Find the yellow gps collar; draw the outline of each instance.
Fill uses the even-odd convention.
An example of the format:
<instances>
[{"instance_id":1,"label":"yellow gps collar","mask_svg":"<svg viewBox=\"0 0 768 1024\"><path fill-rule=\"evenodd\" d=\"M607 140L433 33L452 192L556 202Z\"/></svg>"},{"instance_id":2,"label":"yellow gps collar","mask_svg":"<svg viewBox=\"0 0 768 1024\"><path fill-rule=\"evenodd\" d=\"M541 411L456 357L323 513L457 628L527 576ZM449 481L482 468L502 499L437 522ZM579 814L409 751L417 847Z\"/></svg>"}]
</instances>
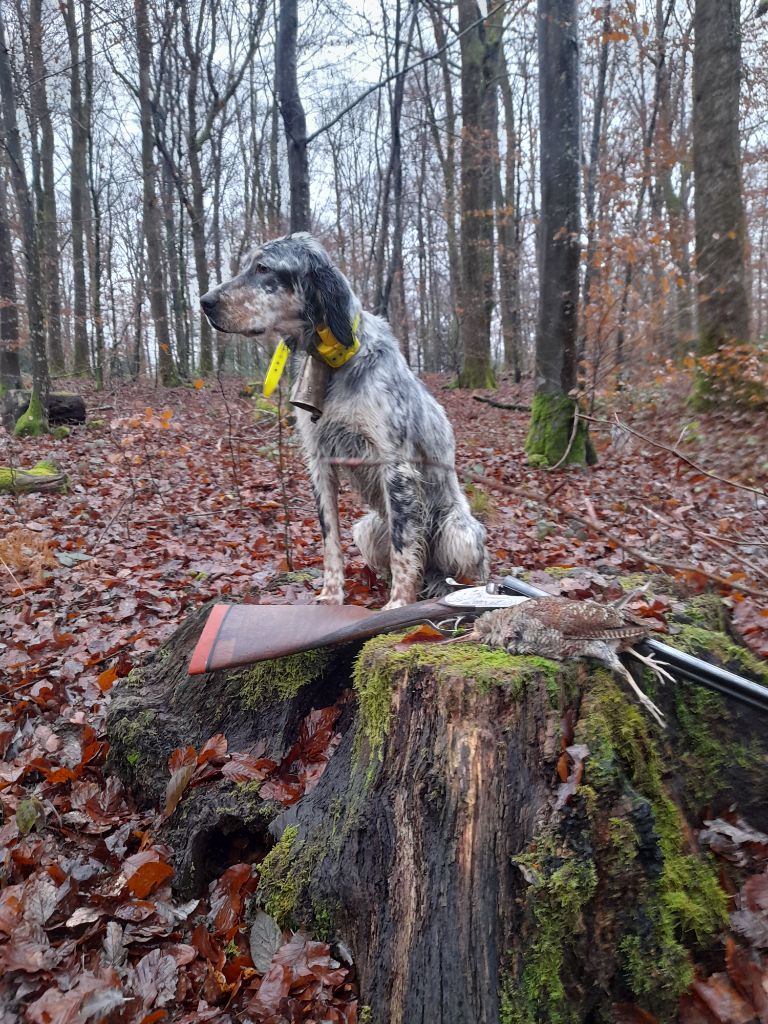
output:
<instances>
[{"instance_id":1,"label":"yellow gps collar","mask_svg":"<svg viewBox=\"0 0 768 1024\"><path fill-rule=\"evenodd\" d=\"M314 348L314 353L333 369L339 368L352 358L358 351L361 344L358 333L360 314L358 313L351 325L353 340L352 345L348 346L341 343L332 333L329 327L325 326L316 328L316 332L321 341Z\"/></svg>"},{"instance_id":2,"label":"yellow gps collar","mask_svg":"<svg viewBox=\"0 0 768 1024\"><path fill-rule=\"evenodd\" d=\"M280 340L277 345L264 380L262 393L264 397L269 397L278 385L288 359L289 349L284 340Z\"/></svg>"},{"instance_id":3,"label":"yellow gps collar","mask_svg":"<svg viewBox=\"0 0 768 1024\"><path fill-rule=\"evenodd\" d=\"M361 344L358 332L360 320L359 312L351 324L353 343L349 346L343 345L332 333L329 327L325 326L315 328L320 341L313 349L313 353L333 369L339 368L352 358L360 348ZM276 347L265 378L262 392L265 397L269 397L278 385L287 362L290 348L282 339Z\"/></svg>"}]
</instances>

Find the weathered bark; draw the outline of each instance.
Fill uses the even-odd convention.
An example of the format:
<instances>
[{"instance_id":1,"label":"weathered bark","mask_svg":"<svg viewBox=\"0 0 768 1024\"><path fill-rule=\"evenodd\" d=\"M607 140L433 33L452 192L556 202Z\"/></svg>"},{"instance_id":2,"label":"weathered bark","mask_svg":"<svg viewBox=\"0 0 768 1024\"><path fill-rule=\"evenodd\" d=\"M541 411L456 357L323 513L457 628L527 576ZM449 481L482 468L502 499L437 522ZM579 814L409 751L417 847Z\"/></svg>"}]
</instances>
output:
<instances>
[{"instance_id":1,"label":"weathered bark","mask_svg":"<svg viewBox=\"0 0 768 1024\"><path fill-rule=\"evenodd\" d=\"M0 7L0 131L4 136L21 228L26 274L26 295L28 324L32 362L33 386L27 421L30 433L42 433L46 428L44 406L49 388L49 381L42 299L42 282L38 227L32 195L27 181L20 134L16 116L16 99L5 36L4 17Z\"/></svg>"},{"instance_id":2,"label":"weathered bark","mask_svg":"<svg viewBox=\"0 0 768 1024\"><path fill-rule=\"evenodd\" d=\"M0 392L5 388L15 388L20 386L19 339L19 321L14 263L10 227L10 212L4 177L0 172Z\"/></svg>"},{"instance_id":3,"label":"weathered bark","mask_svg":"<svg viewBox=\"0 0 768 1024\"><path fill-rule=\"evenodd\" d=\"M461 55L461 229L462 251L460 334L463 363L458 379L459 386L469 388L493 387L495 382L491 361L490 324L493 308L494 229L493 222L494 172L497 126L497 70L501 28L500 11L486 21L479 21L480 10L476 0L458 0Z\"/></svg>"},{"instance_id":4,"label":"weathered bark","mask_svg":"<svg viewBox=\"0 0 768 1024\"><path fill-rule=\"evenodd\" d=\"M174 383L175 375L168 323L167 303L163 269L160 207L157 199L150 85L151 53L147 0L134 0L139 76L139 96L143 189L143 227L146 244L147 264L147 278L151 312L158 352L158 361L162 383L169 386Z\"/></svg>"},{"instance_id":5,"label":"weathered bark","mask_svg":"<svg viewBox=\"0 0 768 1024\"><path fill-rule=\"evenodd\" d=\"M54 136L46 89L46 72L42 47L42 0L32 0L29 11L30 41L31 98L33 115L40 128L40 162L41 178L38 200L42 279L43 279L49 367L53 374L62 374L65 369L62 341L58 235L54 167Z\"/></svg>"},{"instance_id":6,"label":"weathered bark","mask_svg":"<svg viewBox=\"0 0 768 1024\"><path fill-rule=\"evenodd\" d=\"M81 80L80 31L76 15L75 0L68 0L60 5L66 26L70 52L70 100L71 156L70 191L72 256L72 267L74 290L74 373L80 375L86 375L90 373L89 346L87 324L88 317L86 283L84 234L86 217L87 143L84 121Z\"/></svg>"},{"instance_id":7,"label":"weathered bark","mask_svg":"<svg viewBox=\"0 0 768 1024\"><path fill-rule=\"evenodd\" d=\"M309 231L311 222L309 165L308 160L306 118L298 87L297 70L297 44L298 22L297 0L280 0L278 31L276 49L276 73L277 95L284 126L287 146L290 196L290 232Z\"/></svg>"},{"instance_id":8,"label":"weathered bark","mask_svg":"<svg viewBox=\"0 0 768 1024\"><path fill-rule=\"evenodd\" d=\"M225 733L229 751L254 751L279 763L310 710L340 704L339 743L316 787L287 809L259 797L257 784L218 783L188 791L165 826L165 838L176 850L177 885L183 893L198 893L234 859L262 860L260 900L280 923L342 941L351 949L372 1024L451 1024L612 1019L611 1004L635 1001L663 1022L675 1020L677 997L690 980L690 951L699 948L690 928L695 919L699 946L709 947L722 921L726 900L713 865L699 855L687 824L707 802L713 814L739 794L740 811L759 826L768 823L768 788L762 763L768 740L758 720L704 691L679 685L659 694L671 726L664 737L606 670L509 656L469 645L445 648L419 644L398 652L393 637L373 639L354 668L347 651L319 658L317 653L227 673L188 678L185 667L204 620L205 609L188 620L149 663L120 684L111 703L108 725L111 764L143 804L161 802L170 776L166 763L172 749ZM576 724L568 741L587 746L583 780L568 800L557 782L565 715ZM736 650L723 635L689 628L679 638L691 647L726 652ZM755 743L751 769L726 753ZM718 750L717 765L704 760L711 749Z\"/></svg>"},{"instance_id":9,"label":"weathered bark","mask_svg":"<svg viewBox=\"0 0 768 1024\"><path fill-rule=\"evenodd\" d=\"M695 183L696 261L698 280L699 356L722 356L700 371L695 394L700 401L749 398L749 387L740 389L737 362L732 369L727 365L733 358L733 346L749 344L749 308L745 279L744 254L746 241L739 131L739 101L741 68L740 0L696 0L694 16L694 59L693 158Z\"/></svg>"},{"instance_id":10,"label":"weathered bark","mask_svg":"<svg viewBox=\"0 0 768 1024\"><path fill-rule=\"evenodd\" d=\"M571 430L579 411L570 395L576 383L576 365L579 276L580 125L579 94L578 11L576 0L538 0L538 28L541 208L539 234L540 293L536 341L535 393L532 420L526 448L530 461L541 464L584 463L590 454L584 421Z\"/></svg>"}]
</instances>

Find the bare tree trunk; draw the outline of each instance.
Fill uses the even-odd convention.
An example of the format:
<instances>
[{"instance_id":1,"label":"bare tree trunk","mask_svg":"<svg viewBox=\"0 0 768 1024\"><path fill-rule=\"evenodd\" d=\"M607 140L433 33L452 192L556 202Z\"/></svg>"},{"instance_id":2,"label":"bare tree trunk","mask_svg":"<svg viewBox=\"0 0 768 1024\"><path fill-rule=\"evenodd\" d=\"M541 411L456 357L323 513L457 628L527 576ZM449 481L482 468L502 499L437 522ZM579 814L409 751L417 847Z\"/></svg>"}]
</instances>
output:
<instances>
[{"instance_id":1,"label":"bare tree trunk","mask_svg":"<svg viewBox=\"0 0 768 1024\"><path fill-rule=\"evenodd\" d=\"M594 103L593 119L585 193L585 203L587 239L586 265L584 277L581 328L578 339L577 356L577 363L583 361L586 355L588 328L588 319L587 312L591 298L591 292L598 239L598 229L595 216L596 186L599 167L602 132L602 122L605 102L609 47L610 43L609 34L611 27L611 0L606 0L603 10L602 34L597 85Z\"/></svg>"},{"instance_id":2,"label":"bare tree trunk","mask_svg":"<svg viewBox=\"0 0 768 1024\"><path fill-rule=\"evenodd\" d=\"M74 293L74 371L76 375L87 375L90 371L87 323L88 316L85 268L84 229L85 215L85 187L87 179L86 156L86 139L80 75L80 52L79 33L74 0L66 0L61 7L68 35L70 54L70 79L71 168L70 181L71 226Z\"/></svg>"},{"instance_id":3,"label":"bare tree trunk","mask_svg":"<svg viewBox=\"0 0 768 1024\"><path fill-rule=\"evenodd\" d=\"M443 175L448 273L451 307L454 317L451 327L452 333L452 348L458 348L458 320L460 303L461 271L463 257L457 229L456 116L452 80L446 47L447 39L441 10L430 2L429 9L436 43L440 52L438 57L442 81L446 131L440 131L431 94L427 64L424 68L424 98L429 112L429 127ZM431 317L430 323L437 323Z\"/></svg>"},{"instance_id":4,"label":"bare tree trunk","mask_svg":"<svg viewBox=\"0 0 768 1024\"><path fill-rule=\"evenodd\" d=\"M94 157L93 118L93 86L94 72L92 34L92 0L82 0L85 97L83 107L83 130L86 136L87 150L88 184L90 196L90 206L86 205L87 213L86 220L90 275L89 279L94 341L94 365L97 388L103 387L105 371L105 345L101 295L102 258L101 254L102 238L101 206L98 177Z\"/></svg>"},{"instance_id":5,"label":"bare tree trunk","mask_svg":"<svg viewBox=\"0 0 768 1024\"><path fill-rule=\"evenodd\" d=\"M580 122L577 0L538 0L538 25L541 205L540 218L540 291L536 346L536 373L532 420L526 448L530 461L536 464L584 463L590 456L588 437L582 420L574 431L579 409L570 393L576 384L577 314L579 283Z\"/></svg>"},{"instance_id":6,"label":"bare tree trunk","mask_svg":"<svg viewBox=\"0 0 768 1024\"><path fill-rule=\"evenodd\" d=\"M403 180L401 133L401 118L405 86L405 75L399 74L395 82L391 103L390 122L390 156L382 185L381 202L382 225L379 237L376 274L377 288L373 308L378 315L387 316L395 277L402 274L402 202ZM393 42L394 74L408 65L416 19L413 13L411 18L401 60L402 7L399 1L396 8L395 33ZM390 196L393 214L390 247ZM385 256L390 248L389 261Z\"/></svg>"},{"instance_id":7,"label":"bare tree trunk","mask_svg":"<svg viewBox=\"0 0 768 1024\"><path fill-rule=\"evenodd\" d=\"M21 381L19 359L20 338L19 333L19 320L10 224L10 211L4 175L0 169L0 390L21 388Z\"/></svg>"},{"instance_id":8,"label":"bare tree trunk","mask_svg":"<svg viewBox=\"0 0 768 1024\"><path fill-rule=\"evenodd\" d=\"M493 308L494 228L493 224L494 166L497 125L496 83L501 26L498 13L486 21L479 21L480 10L476 0L458 0L461 55L462 117L461 153L461 238L464 257L462 261L460 331L462 355L462 367L458 378L459 386L467 388L493 387L495 383L491 364L490 323Z\"/></svg>"},{"instance_id":9,"label":"bare tree trunk","mask_svg":"<svg viewBox=\"0 0 768 1024\"><path fill-rule=\"evenodd\" d=\"M502 181L502 165L499 159L495 159L495 196L501 320L505 366L512 369L516 383L520 382L522 374L522 343L520 325L520 246L516 231L517 209L515 190L519 158L512 91L505 57L502 48L499 55L499 80L505 119L505 143L504 176Z\"/></svg>"},{"instance_id":10,"label":"bare tree trunk","mask_svg":"<svg viewBox=\"0 0 768 1024\"><path fill-rule=\"evenodd\" d=\"M742 190L739 130L739 100L741 63L740 0L696 0L694 18L694 156L697 270L698 276L699 356L714 357L709 367L700 369L693 396L700 404L721 399L747 399L749 389L743 384L728 348L749 343L749 308L745 280L744 255L746 240Z\"/></svg>"},{"instance_id":11,"label":"bare tree trunk","mask_svg":"<svg viewBox=\"0 0 768 1024\"><path fill-rule=\"evenodd\" d=\"M207 294L210 286L205 233L205 195L198 143L197 96L201 58L199 20L195 41L193 37L187 4L181 4L181 13L185 51L189 65L187 84L187 153L189 181L191 188L191 203L188 209L191 223L195 269L199 295ZM214 370L212 329L203 315L200 319L200 372L205 376ZM201 9L199 19L203 16Z\"/></svg>"},{"instance_id":12,"label":"bare tree trunk","mask_svg":"<svg viewBox=\"0 0 768 1024\"><path fill-rule=\"evenodd\" d=\"M297 43L298 23L297 0L280 0L278 32L276 50L276 79L278 99L283 120L287 145L290 194L290 232L309 231L311 222L310 201L310 187L307 144L306 118L299 91L297 76Z\"/></svg>"},{"instance_id":13,"label":"bare tree trunk","mask_svg":"<svg viewBox=\"0 0 768 1024\"><path fill-rule=\"evenodd\" d=\"M151 43L149 31L147 0L134 0L139 71L139 95L143 188L143 227L146 244L150 305L158 351L158 361L161 379L164 385L171 385L176 381L171 350L162 260L160 211L156 193L156 172L153 149L152 114L150 94Z\"/></svg>"},{"instance_id":14,"label":"bare tree trunk","mask_svg":"<svg viewBox=\"0 0 768 1024\"><path fill-rule=\"evenodd\" d=\"M39 225L41 249L41 269L45 294L45 317L46 321L49 365L54 374L62 374L65 368L61 326L61 303L59 273L59 259L54 164L54 136L46 90L46 73L42 49L42 29L41 16L42 0L31 0L29 9L30 41L31 100L33 116L40 126L41 142L40 146L41 186L39 208Z\"/></svg>"},{"instance_id":15,"label":"bare tree trunk","mask_svg":"<svg viewBox=\"0 0 768 1024\"><path fill-rule=\"evenodd\" d=\"M0 6L0 128L5 140L20 221L26 272L26 294L33 377L32 395L28 410L17 423L16 431L38 435L47 429L46 405L49 391L49 382L42 300L42 281L38 232L32 195L27 181L20 134L16 118L17 105L5 35L4 17Z\"/></svg>"}]
</instances>

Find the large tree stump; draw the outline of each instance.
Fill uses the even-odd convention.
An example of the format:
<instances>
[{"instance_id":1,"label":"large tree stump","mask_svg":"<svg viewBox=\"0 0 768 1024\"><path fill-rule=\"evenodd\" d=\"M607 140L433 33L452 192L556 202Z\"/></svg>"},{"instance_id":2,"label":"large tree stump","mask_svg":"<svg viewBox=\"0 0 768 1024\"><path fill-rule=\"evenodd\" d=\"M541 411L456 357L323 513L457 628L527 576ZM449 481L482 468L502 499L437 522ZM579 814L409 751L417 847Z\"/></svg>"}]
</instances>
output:
<instances>
[{"instance_id":1,"label":"large tree stump","mask_svg":"<svg viewBox=\"0 0 768 1024\"><path fill-rule=\"evenodd\" d=\"M315 787L290 808L261 798L258 784L219 782L187 792L164 828L175 851L180 892L195 895L235 860L260 860L259 900L281 926L305 926L318 938L341 940L354 954L363 1001L374 1024L498 1024L610 1020L619 1004L636 1003L663 1021L675 1019L679 994L690 984L696 959L716 957L727 904L713 860L697 848L691 828L705 804L712 814L738 794L739 809L757 825L768 825L768 742L764 720L708 692L682 684L653 696L667 711L670 727L664 735L609 673L586 663L557 664L543 659L514 657L470 645L397 647L395 637L376 637L353 661L353 650L300 656L251 668L190 679L185 668L205 614L193 615L151 662L119 686L108 714L112 765L143 802L163 802L171 750L224 732L231 751L252 751L278 761L291 746L308 711L341 702L340 743ZM689 625L678 640L690 649L706 650L744 671L746 655L722 634Z\"/></svg>"}]
</instances>

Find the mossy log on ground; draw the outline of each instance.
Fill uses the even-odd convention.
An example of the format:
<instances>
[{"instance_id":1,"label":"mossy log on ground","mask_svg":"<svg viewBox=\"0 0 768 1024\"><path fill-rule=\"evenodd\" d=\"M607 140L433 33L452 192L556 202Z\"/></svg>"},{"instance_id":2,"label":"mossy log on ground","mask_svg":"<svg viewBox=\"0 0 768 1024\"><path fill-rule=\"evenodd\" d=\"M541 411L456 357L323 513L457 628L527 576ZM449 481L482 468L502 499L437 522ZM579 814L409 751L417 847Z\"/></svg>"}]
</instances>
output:
<instances>
[{"instance_id":1,"label":"mossy log on ground","mask_svg":"<svg viewBox=\"0 0 768 1024\"><path fill-rule=\"evenodd\" d=\"M41 492L59 490L65 488L67 484L67 477L54 462L47 460L42 460L29 469L0 466L0 493L21 494L31 492Z\"/></svg>"},{"instance_id":2,"label":"mossy log on ground","mask_svg":"<svg viewBox=\"0 0 768 1024\"><path fill-rule=\"evenodd\" d=\"M86 422L86 407L84 399L78 394L62 392L51 392L48 396L47 404L48 420L49 426L68 424L80 424ZM22 390L9 390L2 398L2 422L8 430L12 430L20 417L28 407L30 399L30 392Z\"/></svg>"},{"instance_id":3,"label":"mossy log on ground","mask_svg":"<svg viewBox=\"0 0 768 1024\"><path fill-rule=\"evenodd\" d=\"M260 798L258 783L219 782L188 790L164 827L164 838L176 850L176 881L181 894L198 894L233 861L252 860L260 865L259 901L283 927L305 927L318 938L340 940L352 951L371 1024L529 1024L611 1020L615 1005L636 1003L663 1022L676 1020L678 996L691 982L695 962L717 963L726 905L716 866L693 839L704 806L713 814L738 794L740 810L759 827L768 823L768 731L756 715L692 685L667 686L653 695L669 715L666 733L649 720L620 682L592 663L559 664L466 645L397 647L395 637L374 637L361 651L323 652L191 679L185 669L205 617L203 609L185 623L154 658L118 686L109 711L110 764L143 803L163 803L170 751L223 731L231 751L253 752L279 762L293 744L307 712L341 701L340 742L315 788L290 807ZM582 778L569 797L558 775L566 720L577 763L585 753ZM729 660L730 640L712 632L708 648ZM705 630L691 626L690 646L700 645Z\"/></svg>"}]
</instances>

